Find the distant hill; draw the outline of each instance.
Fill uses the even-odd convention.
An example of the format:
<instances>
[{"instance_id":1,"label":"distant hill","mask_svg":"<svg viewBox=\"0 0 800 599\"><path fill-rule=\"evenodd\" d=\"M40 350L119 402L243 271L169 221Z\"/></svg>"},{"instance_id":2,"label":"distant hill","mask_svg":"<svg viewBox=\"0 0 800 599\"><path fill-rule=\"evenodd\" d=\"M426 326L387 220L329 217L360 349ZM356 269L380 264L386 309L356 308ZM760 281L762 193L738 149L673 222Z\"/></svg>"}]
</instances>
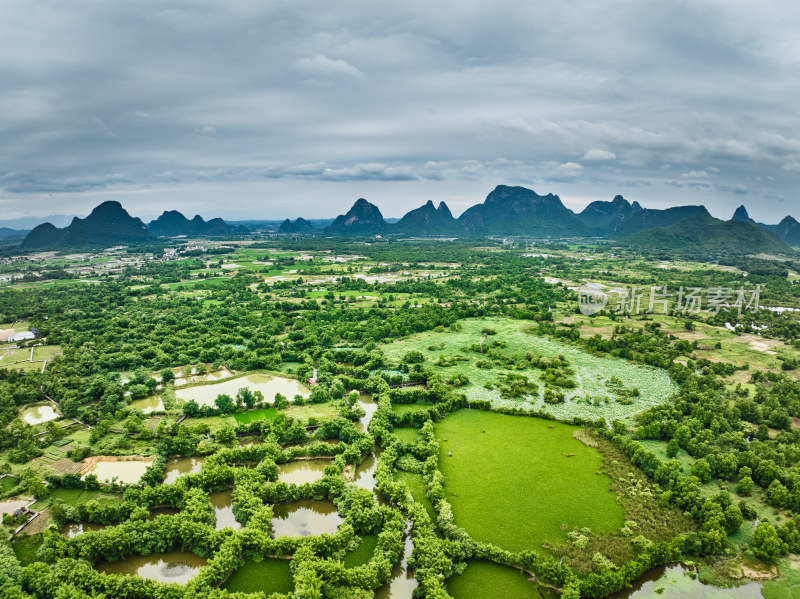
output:
<instances>
[{"instance_id":1,"label":"distant hill","mask_svg":"<svg viewBox=\"0 0 800 599\"><path fill-rule=\"evenodd\" d=\"M631 203L620 195L616 195L612 201L595 201L590 203L578 216L588 230L595 230L601 234L607 234L614 231L635 214L644 209L636 202Z\"/></svg>"},{"instance_id":2,"label":"distant hill","mask_svg":"<svg viewBox=\"0 0 800 599\"><path fill-rule=\"evenodd\" d=\"M386 233L389 225L385 222L381 213L377 206L372 204L363 198L359 198L348 212L344 215L339 215L326 230L326 233L338 235L369 235L382 234Z\"/></svg>"},{"instance_id":3,"label":"distant hill","mask_svg":"<svg viewBox=\"0 0 800 599\"><path fill-rule=\"evenodd\" d=\"M4 227L0 227L0 241L5 241L20 240L24 238L28 232L27 230L20 230Z\"/></svg>"},{"instance_id":4,"label":"distant hill","mask_svg":"<svg viewBox=\"0 0 800 599\"><path fill-rule=\"evenodd\" d=\"M788 243L794 245L800 245L800 222L791 216L787 216L777 225L763 225L769 230L775 233Z\"/></svg>"},{"instance_id":5,"label":"distant hill","mask_svg":"<svg viewBox=\"0 0 800 599\"><path fill-rule=\"evenodd\" d=\"M539 237L558 236L573 236L587 234L587 226L570 210L564 206L558 196L551 194L542 197L528 188L498 185L487 197L483 204L479 204L466 210L458 219L461 229L469 233L504 235L522 235Z\"/></svg>"},{"instance_id":6,"label":"distant hill","mask_svg":"<svg viewBox=\"0 0 800 599\"><path fill-rule=\"evenodd\" d=\"M644 209L633 214L630 218L616 226L613 231L608 232L608 237L617 238L657 227L667 227L693 216L700 215L711 216L703 205L687 205L673 207L665 209Z\"/></svg>"},{"instance_id":7,"label":"distant hill","mask_svg":"<svg viewBox=\"0 0 800 599\"><path fill-rule=\"evenodd\" d=\"M701 260L726 256L763 253L774 254L792 254L793 250L776 234L761 228L755 223L738 220L722 221L701 212L667 227L658 227L639 232L618 240L619 244L647 252L668 254Z\"/></svg>"},{"instance_id":8,"label":"distant hill","mask_svg":"<svg viewBox=\"0 0 800 599\"><path fill-rule=\"evenodd\" d=\"M293 222L288 218L282 222L278 230L279 233L307 233L312 231L316 228L308 221L302 217L297 219Z\"/></svg>"},{"instance_id":9,"label":"distant hill","mask_svg":"<svg viewBox=\"0 0 800 599\"><path fill-rule=\"evenodd\" d=\"M43 217L36 217L32 216L24 217L19 217L11 219L0 219L0 228L7 228L28 231L43 223L48 222L58 227L65 227L70 224L74 216L62 215L50 215Z\"/></svg>"},{"instance_id":10,"label":"distant hill","mask_svg":"<svg viewBox=\"0 0 800 599\"><path fill-rule=\"evenodd\" d=\"M445 203L441 201L437 209L430 200L421 207L408 212L392 227L392 231L419 235L432 234L451 234L459 230L458 223Z\"/></svg>"},{"instance_id":11,"label":"distant hill","mask_svg":"<svg viewBox=\"0 0 800 599\"><path fill-rule=\"evenodd\" d=\"M180 211L164 211L159 218L148 223L148 229L153 235L166 237L187 236L224 236L250 232L247 228L241 225L237 226L227 224L222 218L215 218L205 221L200 215L195 215L193 219L189 220Z\"/></svg>"},{"instance_id":12,"label":"distant hill","mask_svg":"<svg viewBox=\"0 0 800 599\"><path fill-rule=\"evenodd\" d=\"M115 245L137 243L150 240L151 236L147 228L141 220L130 216L120 203L115 201L107 201L98 206L84 219L75 217L68 227L60 229L48 222L36 227L24 238L21 247L25 249L53 249L68 248L109 247Z\"/></svg>"},{"instance_id":13,"label":"distant hill","mask_svg":"<svg viewBox=\"0 0 800 599\"><path fill-rule=\"evenodd\" d=\"M754 223L764 229L775 233L785 241L790 244L795 245L800 245L800 224L796 219L789 215L785 217L776 225L770 225L762 223L758 223L749 217L745 206L741 205L736 210L733 215L731 220L736 221L744 221Z\"/></svg>"}]
</instances>

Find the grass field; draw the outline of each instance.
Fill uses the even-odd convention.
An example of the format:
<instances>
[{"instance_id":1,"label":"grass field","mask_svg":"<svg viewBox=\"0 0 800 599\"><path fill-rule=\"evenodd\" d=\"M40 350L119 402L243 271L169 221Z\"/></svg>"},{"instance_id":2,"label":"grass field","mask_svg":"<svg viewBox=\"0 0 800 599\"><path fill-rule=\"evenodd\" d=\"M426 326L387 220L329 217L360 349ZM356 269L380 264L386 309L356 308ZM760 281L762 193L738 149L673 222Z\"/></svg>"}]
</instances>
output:
<instances>
[{"instance_id":1,"label":"grass field","mask_svg":"<svg viewBox=\"0 0 800 599\"><path fill-rule=\"evenodd\" d=\"M34 535L32 536L22 536L14 541L12 545L13 550L17 558L23 566L29 565L35 561L37 549L41 546L43 539L42 535Z\"/></svg>"},{"instance_id":2,"label":"grass field","mask_svg":"<svg viewBox=\"0 0 800 599\"><path fill-rule=\"evenodd\" d=\"M576 427L535 418L517 417L473 410L459 410L436 424L436 434L440 444L440 468L445 478L447 497L453 507L456 522L478 541L490 542L512 551L538 548L545 541L556 543L566 540L566 531L587 526L595 533L611 532L622 527L624 511L610 490L610 478L597 472L601 467L601 454L571 437Z\"/></svg>"},{"instance_id":3,"label":"grass field","mask_svg":"<svg viewBox=\"0 0 800 599\"><path fill-rule=\"evenodd\" d=\"M421 503L428 513L432 521L436 522L437 515L433 505L426 495L427 490L423 478L422 474L402 471L397 471L394 476L395 480L406 484L417 502Z\"/></svg>"},{"instance_id":4,"label":"grass field","mask_svg":"<svg viewBox=\"0 0 800 599\"><path fill-rule=\"evenodd\" d=\"M651 406L665 402L678 388L671 382L666 371L634 364L621 359L594 356L571 345L525 332L533 327L531 322L500 318L460 320L461 330L454 332L425 332L381 347L389 358L400 361L408 351L417 350L425 356L427 364L435 364L441 358L467 357L467 361L460 361L451 366L439 366L441 373L447 379L459 374L467 377L471 383L462 389L469 399L490 401L494 405L514 406L545 411L559 418L583 417L588 419L609 418L626 418ZM575 389L565 389L566 403L551 405L543 402L544 386L541 381L541 370L534 368L512 369L496 365L491 368L478 368L475 363L488 355L462 349L481 342L484 327L493 329L497 334L488 336L485 342L487 347L494 342L504 343L505 347L498 349L503 357L522 361L527 352L550 358L559 355L565 356L574 372ZM521 374L539 385L538 396L527 395L520 399L504 399L497 387L498 379L505 373ZM612 376L620 380L626 390L638 389L641 396L621 403L608 386ZM487 389L486 384L494 385L495 389Z\"/></svg>"},{"instance_id":5,"label":"grass field","mask_svg":"<svg viewBox=\"0 0 800 599\"><path fill-rule=\"evenodd\" d=\"M419 433L418 429L411 427L402 427L398 428L392 428L392 434L399 439L406 442L411 443L416 443L419 439Z\"/></svg>"},{"instance_id":6,"label":"grass field","mask_svg":"<svg viewBox=\"0 0 800 599\"><path fill-rule=\"evenodd\" d=\"M242 414L235 414L234 417L237 423L242 424L248 424L255 421L262 420L273 420L278 411L274 408L268 408L257 410L249 411Z\"/></svg>"},{"instance_id":7,"label":"grass field","mask_svg":"<svg viewBox=\"0 0 800 599\"><path fill-rule=\"evenodd\" d=\"M377 543L377 535L368 535L363 537L358 547L353 551L347 554L344 559L343 562L346 567L350 568L365 564L373 557Z\"/></svg>"},{"instance_id":8,"label":"grass field","mask_svg":"<svg viewBox=\"0 0 800 599\"><path fill-rule=\"evenodd\" d=\"M557 597L556 594L528 580L527 575L513 568L501 566L491 562L481 560L469 562L464 572L447 580L446 586L448 593L456 599L518 599L537 598L549 599Z\"/></svg>"},{"instance_id":9,"label":"grass field","mask_svg":"<svg viewBox=\"0 0 800 599\"><path fill-rule=\"evenodd\" d=\"M274 559L266 558L260 562L248 561L234 572L225 585L225 589L231 592L240 592L247 593L262 592L268 596L273 593L286 593L291 591L293 587L293 580L289 560Z\"/></svg>"}]
</instances>

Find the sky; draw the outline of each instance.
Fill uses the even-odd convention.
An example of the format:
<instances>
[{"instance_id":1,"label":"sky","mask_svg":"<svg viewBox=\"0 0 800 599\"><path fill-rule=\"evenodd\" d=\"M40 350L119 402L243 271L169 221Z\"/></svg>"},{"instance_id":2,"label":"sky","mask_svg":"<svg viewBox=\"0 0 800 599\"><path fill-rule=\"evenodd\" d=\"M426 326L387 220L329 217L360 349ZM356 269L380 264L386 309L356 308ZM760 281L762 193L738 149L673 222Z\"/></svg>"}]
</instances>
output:
<instances>
[{"instance_id":1,"label":"sky","mask_svg":"<svg viewBox=\"0 0 800 599\"><path fill-rule=\"evenodd\" d=\"M151 219L167 209L230 219L328 218L344 212L361 196L378 205L385 217L397 217L429 200L447 202L455 215L481 201L497 184L522 185L543 194L555 193L573 210L618 194L652 208L702 203L716 216L727 218L743 203L754 219L773 224L789 213L800 219L800 4L793 0L596 1L464 0L421 1L209 0L4 0L0 22L0 220L33 215L86 214L103 200L119 200L133 215Z\"/></svg>"}]
</instances>

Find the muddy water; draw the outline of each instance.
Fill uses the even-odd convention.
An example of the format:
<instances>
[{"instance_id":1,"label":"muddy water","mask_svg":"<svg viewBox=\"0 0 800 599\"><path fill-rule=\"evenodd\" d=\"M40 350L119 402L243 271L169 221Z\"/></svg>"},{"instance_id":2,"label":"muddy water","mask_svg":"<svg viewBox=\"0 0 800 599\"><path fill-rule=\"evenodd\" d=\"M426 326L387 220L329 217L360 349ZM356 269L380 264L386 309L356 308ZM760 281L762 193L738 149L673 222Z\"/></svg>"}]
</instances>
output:
<instances>
[{"instance_id":1,"label":"muddy water","mask_svg":"<svg viewBox=\"0 0 800 599\"><path fill-rule=\"evenodd\" d=\"M272 523L274 531L276 537L283 536L313 536L325 533L335 533L339 525L343 522L334 505L330 501L301 500L296 502L273 505L274 516Z\"/></svg>"},{"instance_id":2,"label":"muddy water","mask_svg":"<svg viewBox=\"0 0 800 599\"><path fill-rule=\"evenodd\" d=\"M46 405L34 406L26 408L20 412L20 418L26 423L33 426L34 425L45 423L60 418L60 414L55 409L53 405Z\"/></svg>"},{"instance_id":3,"label":"muddy water","mask_svg":"<svg viewBox=\"0 0 800 599\"><path fill-rule=\"evenodd\" d=\"M202 375L193 375L176 377L173 383L176 387L190 383L203 382L209 382L218 381L232 376L231 372L224 368L223 368L218 371Z\"/></svg>"},{"instance_id":4,"label":"muddy water","mask_svg":"<svg viewBox=\"0 0 800 599\"><path fill-rule=\"evenodd\" d=\"M132 401L129 407L141 410L143 413L147 414L153 412L160 412L165 410L161 397L157 395L154 395L149 397Z\"/></svg>"},{"instance_id":5,"label":"muddy water","mask_svg":"<svg viewBox=\"0 0 800 599\"><path fill-rule=\"evenodd\" d=\"M251 447L257 445L263 444L263 440L257 436L249 436L245 437L238 438L238 442L241 448L246 448Z\"/></svg>"},{"instance_id":6,"label":"muddy water","mask_svg":"<svg viewBox=\"0 0 800 599\"><path fill-rule=\"evenodd\" d=\"M149 461L107 461L97 462L87 474L94 474L100 482L110 483L115 478L120 484L133 484L138 483L141 477L153 462Z\"/></svg>"},{"instance_id":7,"label":"muddy water","mask_svg":"<svg viewBox=\"0 0 800 599\"><path fill-rule=\"evenodd\" d=\"M141 577L166 583L177 583L184 584L193 578L201 568L209 561L190 552L174 551L168 553L152 554L148 556L132 556L116 562L108 562L100 563L96 566L97 570L110 574L137 575Z\"/></svg>"},{"instance_id":8,"label":"muddy water","mask_svg":"<svg viewBox=\"0 0 800 599\"><path fill-rule=\"evenodd\" d=\"M317 481L323 476L325 467L329 466L332 462L331 460L317 459L312 460L298 460L278 465L278 481L293 484L300 485Z\"/></svg>"},{"instance_id":9,"label":"muddy water","mask_svg":"<svg viewBox=\"0 0 800 599\"><path fill-rule=\"evenodd\" d=\"M248 387L252 392L261 391L267 401L272 402L278 392L291 401L297 393L305 397L309 397L310 391L306 386L295 380L261 373L255 373L250 375L233 379L229 379L219 383L179 389L175 391L176 398L185 401L194 400L200 405L213 406L216 398L219 394L226 394L234 398L240 388Z\"/></svg>"},{"instance_id":10,"label":"muddy water","mask_svg":"<svg viewBox=\"0 0 800 599\"><path fill-rule=\"evenodd\" d=\"M419 585L411 572L409 572L407 565L407 559L413 550L413 542L409 533L410 524L406 531L404 546L400 561L393 566L389 582L375 591L375 599L411 599L413 591Z\"/></svg>"},{"instance_id":11,"label":"muddy water","mask_svg":"<svg viewBox=\"0 0 800 599\"><path fill-rule=\"evenodd\" d=\"M204 457L183 457L181 458L172 458L167 460L166 469L166 475L164 480L164 484L169 484L173 483L181 476L185 474L191 474L199 472L205 459Z\"/></svg>"},{"instance_id":12,"label":"muddy water","mask_svg":"<svg viewBox=\"0 0 800 599\"><path fill-rule=\"evenodd\" d=\"M373 492L376 485L376 481L374 477L374 473L378 464L379 458L382 452L382 448L375 448L374 452L366 457L356 468L354 474L354 483L359 487Z\"/></svg>"},{"instance_id":13,"label":"muddy water","mask_svg":"<svg viewBox=\"0 0 800 599\"><path fill-rule=\"evenodd\" d=\"M358 405L365 410L365 415L359 421L356 426L360 430L367 432L368 425L378 408L377 402L368 394L363 394L359 396Z\"/></svg>"},{"instance_id":14,"label":"muddy water","mask_svg":"<svg viewBox=\"0 0 800 599\"><path fill-rule=\"evenodd\" d=\"M237 530L243 527L234 517L232 506L233 502L232 491L226 491L209 494L209 499L215 510L216 522L215 528L218 530L228 527Z\"/></svg>"},{"instance_id":15,"label":"muddy water","mask_svg":"<svg viewBox=\"0 0 800 599\"><path fill-rule=\"evenodd\" d=\"M723 589L704 584L697 579L687 575L691 569L679 564L653 569L638 581L633 584L633 588L610 596L614 599L681 599L685 598L702 599L762 599L761 584L756 582L752 582L737 588Z\"/></svg>"},{"instance_id":16,"label":"muddy water","mask_svg":"<svg viewBox=\"0 0 800 599\"><path fill-rule=\"evenodd\" d=\"M105 525L90 523L72 523L65 526L61 531L62 534L68 538L72 538L85 532L102 530L107 527Z\"/></svg>"}]
</instances>

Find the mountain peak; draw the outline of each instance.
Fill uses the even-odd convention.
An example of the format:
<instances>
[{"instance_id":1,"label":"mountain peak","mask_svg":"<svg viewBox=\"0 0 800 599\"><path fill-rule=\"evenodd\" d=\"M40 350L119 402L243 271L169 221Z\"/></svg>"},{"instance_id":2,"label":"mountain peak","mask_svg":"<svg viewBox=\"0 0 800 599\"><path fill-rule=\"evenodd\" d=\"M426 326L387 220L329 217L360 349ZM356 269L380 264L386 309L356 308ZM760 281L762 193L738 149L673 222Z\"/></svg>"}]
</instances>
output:
<instances>
[{"instance_id":1,"label":"mountain peak","mask_svg":"<svg viewBox=\"0 0 800 599\"><path fill-rule=\"evenodd\" d=\"M345 215L339 215L330 226L328 232L339 234L359 234L361 235L383 233L386 229L387 225L378 207L363 198L359 198Z\"/></svg>"},{"instance_id":2,"label":"mountain peak","mask_svg":"<svg viewBox=\"0 0 800 599\"><path fill-rule=\"evenodd\" d=\"M437 212L449 219L453 218L452 214L449 208L444 201L441 201L437 209Z\"/></svg>"},{"instance_id":3,"label":"mountain peak","mask_svg":"<svg viewBox=\"0 0 800 599\"><path fill-rule=\"evenodd\" d=\"M732 220L737 221L754 222L750 217L744 205L740 205L735 211L731 219Z\"/></svg>"}]
</instances>

